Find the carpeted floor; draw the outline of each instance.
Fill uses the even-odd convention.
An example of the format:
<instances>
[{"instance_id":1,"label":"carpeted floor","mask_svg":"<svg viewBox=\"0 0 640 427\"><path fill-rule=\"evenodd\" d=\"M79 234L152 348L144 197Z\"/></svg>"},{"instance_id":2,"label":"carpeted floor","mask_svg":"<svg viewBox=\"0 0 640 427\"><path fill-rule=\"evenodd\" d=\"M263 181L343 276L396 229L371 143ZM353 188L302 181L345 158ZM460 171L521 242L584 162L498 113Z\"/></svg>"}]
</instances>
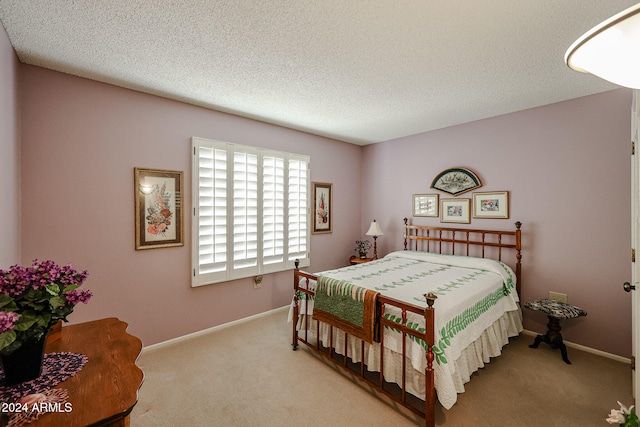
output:
<instances>
[{"instance_id":1,"label":"carpeted floor","mask_svg":"<svg viewBox=\"0 0 640 427\"><path fill-rule=\"evenodd\" d=\"M139 401L131 416L131 425L139 427L176 426L404 426L423 425L424 421L331 364L323 360L304 347L294 352L290 345L291 325L286 323L287 311L281 308L260 317L185 339L144 349L138 362L145 374L145 380L139 394ZM628 405L632 404L630 367L626 364L571 348L567 349L572 365L563 363L559 351L542 344L537 350L528 347L534 338L522 334L505 347L502 355L474 374L457 403L448 411L436 405L436 425L486 427L523 426L607 426L605 419L618 400Z\"/></svg>"}]
</instances>

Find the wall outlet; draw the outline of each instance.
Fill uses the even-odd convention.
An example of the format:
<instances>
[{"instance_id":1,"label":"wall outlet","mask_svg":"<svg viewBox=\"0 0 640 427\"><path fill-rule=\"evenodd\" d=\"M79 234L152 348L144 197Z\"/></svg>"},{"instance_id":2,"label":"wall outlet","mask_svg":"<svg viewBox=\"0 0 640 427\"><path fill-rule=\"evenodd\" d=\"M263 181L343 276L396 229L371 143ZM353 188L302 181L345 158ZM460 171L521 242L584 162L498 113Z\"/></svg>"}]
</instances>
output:
<instances>
[{"instance_id":1,"label":"wall outlet","mask_svg":"<svg viewBox=\"0 0 640 427\"><path fill-rule=\"evenodd\" d=\"M261 284L263 277L262 275L259 275L254 277L254 288L256 288L256 289L261 287Z\"/></svg>"},{"instance_id":2,"label":"wall outlet","mask_svg":"<svg viewBox=\"0 0 640 427\"><path fill-rule=\"evenodd\" d=\"M568 298L567 294L566 294L555 292L550 291L548 299L564 303L568 303Z\"/></svg>"}]
</instances>

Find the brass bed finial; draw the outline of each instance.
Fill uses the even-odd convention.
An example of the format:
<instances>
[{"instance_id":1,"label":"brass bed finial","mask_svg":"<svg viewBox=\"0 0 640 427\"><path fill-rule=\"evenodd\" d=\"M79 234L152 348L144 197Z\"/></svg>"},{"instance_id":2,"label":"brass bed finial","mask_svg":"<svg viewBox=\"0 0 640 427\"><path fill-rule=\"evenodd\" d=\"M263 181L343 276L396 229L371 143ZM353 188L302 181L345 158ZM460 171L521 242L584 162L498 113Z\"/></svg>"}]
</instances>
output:
<instances>
[{"instance_id":1,"label":"brass bed finial","mask_svg":"<svg viewBox=\"0 0 640 427\"><path fill-rule=\"evenodd\" d=\"M432 308L434 304L436 299L439 298L432 292L427 293L429 294L424 294L425 299L426 297L427 304L430 309Z\"/></svg>"}]
</instances>

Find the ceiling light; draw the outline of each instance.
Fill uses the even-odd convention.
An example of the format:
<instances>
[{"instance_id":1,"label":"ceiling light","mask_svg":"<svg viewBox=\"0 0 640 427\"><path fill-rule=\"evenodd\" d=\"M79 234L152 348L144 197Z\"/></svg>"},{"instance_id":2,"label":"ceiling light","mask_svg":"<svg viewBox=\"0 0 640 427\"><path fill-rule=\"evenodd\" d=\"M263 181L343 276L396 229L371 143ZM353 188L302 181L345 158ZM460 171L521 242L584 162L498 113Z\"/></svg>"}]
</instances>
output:
<instances>
[{"instance_id":1,"label":"ceiling light","mask_svg":"<svg viewBox=\"0 0 640 427\"><path fill-rule=\"evenodd\" d=\"M565 55L565 61L570 68L579 72L590 73L621 86L640 89L640 3L639 3L613 16L590 30L573 43Z\"/></svg>"}]
</instances>

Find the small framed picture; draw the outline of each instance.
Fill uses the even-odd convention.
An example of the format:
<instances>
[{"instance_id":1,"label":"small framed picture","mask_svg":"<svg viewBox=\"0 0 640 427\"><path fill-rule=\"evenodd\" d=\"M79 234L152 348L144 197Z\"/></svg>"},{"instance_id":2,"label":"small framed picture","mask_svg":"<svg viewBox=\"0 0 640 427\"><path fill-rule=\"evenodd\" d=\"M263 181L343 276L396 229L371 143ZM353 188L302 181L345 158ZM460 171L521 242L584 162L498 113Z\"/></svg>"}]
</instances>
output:
<instances>
[{"instance_id":1,"label":"small framed picture","mask_svg":"<svg viewBox=\"0 0 640 427\"><path fill-rule=\"evenodd\" d=\"M135 218L135 250L180 246L184 246L183 233L183 211L182 207L183 187L183 171L161 170L142 168L134 168Z\"/></svg>"},{"instance_id":2,"label":"small framed picture","mask_svg":"<svg viewBox=\"0 0 640 427\"><path fill-rule=\"evenodd\" d=\"M312 234L332 233L332 184L330 183L312 182L312 194L314 206L313 211L313 223Z\"/></svg>"},{"instance_id":3,"label":"small framed picture","mask_svg":"<svg viewBox=\"0 0 640 427\"><path fill-rule=\"evenodd\" d=\"M439 198L439 194L414 194L413 197L413 216L438 217Z\"/></svg>"},{"instance_id":4,"label":"small framed picture","mask_svg":"<svg viewBox=\"0 0 640 427\"><path fill-rule=\"evenodd\" d=\"M473 218L492 218L509 219L509 196L507 191L502 191L500 192L479 192L473 193Z\"/></svg>"},{"instance_id":5,"label":"small framed picture","mask_svg":"<svg viewBox=\"0 0 640 427\"><path fill-rule=\"evenodd\" d=\"M440 209L440 222L447 223L470 223L470 199L442 199Z\"/></svg>"}]
</instances>

